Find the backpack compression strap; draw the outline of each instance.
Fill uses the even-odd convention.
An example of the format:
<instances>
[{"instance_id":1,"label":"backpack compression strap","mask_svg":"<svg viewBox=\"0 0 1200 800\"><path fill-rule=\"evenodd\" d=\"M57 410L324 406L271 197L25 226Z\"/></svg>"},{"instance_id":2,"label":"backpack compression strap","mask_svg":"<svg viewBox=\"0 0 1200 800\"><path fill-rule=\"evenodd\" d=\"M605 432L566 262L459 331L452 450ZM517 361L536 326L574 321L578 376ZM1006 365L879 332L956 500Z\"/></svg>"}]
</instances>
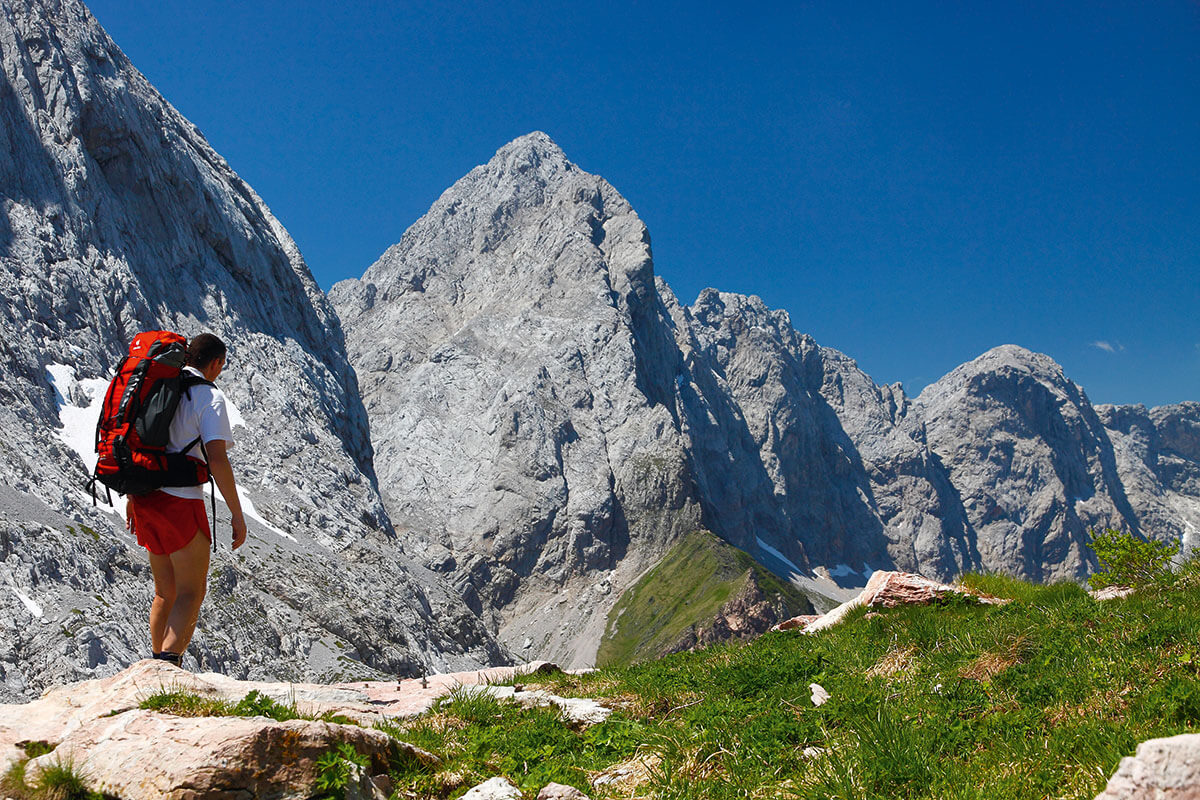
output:
<instances>
[{"instance_id":1,"label":"backpack compression strap","mask_svg":"<svg viewBox=\"0 0 1200 800\"><path fill-rule=\"evenodd\" d=\"M181 451L186 453L194 447L198 445L204 457L205 463L209 465L208 471L209 475L208 480L210 492L212 520L211 533L212 548L214 553L217 551L216 538L216 524L217 520L216 503L216 496L217 488L212 473L208 455L201 437L197 437L188 446Z\"/></svg>"},{"instance_id":2,"label":"backpack compression strap","mask_svg":"<svg viewBox=\"0 0 1200 800\"><path fill-rule=\"evenodd\" d=\"M186 453L198 444L204 457L205 463L209 465L209 476L208 480L210 492L212 520L212 542L213 552L217 552L216 535L217 523L216 500L217 488L211 470L211 464L205 447L199 436L180 452ZM215 383L199 376L185 372L182 377L182 391L190 395L190 388L199 385L205 385L215 388Z\"/></svg>"}]
</instances>

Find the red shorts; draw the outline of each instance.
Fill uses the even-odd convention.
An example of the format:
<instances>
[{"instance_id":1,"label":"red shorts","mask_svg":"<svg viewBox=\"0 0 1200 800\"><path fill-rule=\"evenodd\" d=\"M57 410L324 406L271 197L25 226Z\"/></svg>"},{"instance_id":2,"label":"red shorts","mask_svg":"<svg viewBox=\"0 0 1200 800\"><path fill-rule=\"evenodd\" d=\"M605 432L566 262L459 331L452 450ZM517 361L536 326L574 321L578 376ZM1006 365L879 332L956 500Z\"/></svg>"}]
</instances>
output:
<instances>
[{"instance_id":1,"label":"red shorts","mask_svg":"<svg viewBox=\"0 0 1200 800\"><path fill-rule=\"evenodd\" d=\"M150 553L158 555L169 555L188 546L199 529L211 542L211 535L204 500L179 498L159 490L147 495L130 497L127 506L128 527L135 533L138 543L146 548Z\"/></svg>"}]
</instances>

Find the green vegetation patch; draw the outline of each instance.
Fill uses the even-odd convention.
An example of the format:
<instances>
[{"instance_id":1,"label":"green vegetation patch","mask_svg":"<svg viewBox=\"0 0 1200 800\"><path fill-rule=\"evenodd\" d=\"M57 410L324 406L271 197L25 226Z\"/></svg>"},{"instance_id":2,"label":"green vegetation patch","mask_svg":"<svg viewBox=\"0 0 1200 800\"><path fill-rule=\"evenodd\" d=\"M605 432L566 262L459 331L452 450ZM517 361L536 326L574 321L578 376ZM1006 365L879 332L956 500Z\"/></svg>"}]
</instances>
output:
<instances>
[{"instance_id":1,"label":"green vegetation patch","mask_svg":"<svg viewBox=\"0 0 1200 800\"><path fill-rule=\"evenodd\" d=\"M725 603L743 589L752 576L766 596L778 598L789 614L811 613L812 605L803 594L759 565L747 554L726 543L708 531L696 531L686 536L651 570L622 596L610 613L597 656L598 666L619 666L659 656L678 641L693 626L703 626L712 620Z\"/></svg>"},{"instance_id":2,"label":"green vegetation patch","mask_svg":"<svg viewBox=\"0 0 1200 800\"><path fill-rule=\"evenodd\" d=\"M280 722L296 719L314 720L344 724L356 724L352 719L331 712L315 715L300 712L295 703L280 703L256 690L250 692L236 703L217 698L206 697L187 691L164 689L146 698L139 703L139 708L185 717L210 717L217 716L266 717Z\"/></svg>"},{"instance_id":3,"label":"green vegetation patch","mask_svg":"<svg viewBox=\"0 0 1200 800\"><path fill-rule=\"evenodd\" d=\"M8 800L118 800L112 796L88 790L83 775L71 762L61 761L50 765L42 769L32 784L26 782L26 769L29 757L13 764L0 780L0 793ZM26 747L27 753L31 749Z\"/></svg>"},{"instance_id":4,"label":"green vegetation patch","mask_svg":"<svg viewBox=\"0 0 1200 800\"><path fill-rule=\"evenodd\" d=\"M609 765L631 758L646 743L649 730L645 724L618 712L603 724L579 731L566 723L557 708L523 708L510 701L501 701L487 693L460 688L438 702L430 713L401 723L380 725L389 735L435 753L445 763L436 770L415 761L393 772L398 797L446 798L458 796L471 787L497 775L504 775L530 797L550 781L573 786L595 798L602 796L590 785L591 777Z\"/></svg>"},{"instance_id":5,"label":"green vegetation patch","mask_svg":"<svg viewBox=\"0 0 1200 800\"><path fill-rule=\"evenodd\" d=\"M1031 797L1090 799L1100 792L1119 763L1144 740L1200 730L1200 586L1196 560L1176 571L1168 589L1156 581L1128 598L1097 602L1075 583L1038 586L995 575L967 575L964 584L1013 601L1005 606L962 603L855 611L840 625L816 635L769 633L746 645L725 645L582 675L561 674L538 679L538 685L559 695L592 697L617 711L604 726L575 731L548 711L539 716L485 697L448 700L435 714L409 722L394 733L444 757L445 765L400 783L411 796L453 798L472 783L501 773L529 790L548 776L534 771L547 760L563 766L560 782L574 784L596 799L634 796L688 800L740 798L940 798L1016 800ZM593 783L619 765L639 775L637 786ZM811 700L813 682L827 689L832 699L817 707Z\"/></svg>"}]
</instances>

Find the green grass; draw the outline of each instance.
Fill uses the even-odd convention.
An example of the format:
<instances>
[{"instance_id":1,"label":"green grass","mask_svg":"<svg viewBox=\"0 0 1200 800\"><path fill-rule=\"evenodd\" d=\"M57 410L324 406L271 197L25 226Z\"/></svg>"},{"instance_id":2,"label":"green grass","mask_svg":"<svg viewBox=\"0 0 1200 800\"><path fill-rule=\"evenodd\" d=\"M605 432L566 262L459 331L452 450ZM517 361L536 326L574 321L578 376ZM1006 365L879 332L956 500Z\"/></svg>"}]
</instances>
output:
<instances>
[{"instance_id":1,"label":"green grass","mask_svg":"<svg viewBox=\"0 0 1200 800\"><path fill-rule=\"evenodd\" d=\"M262 716L281 722L296 719L315 720L345 724L355 724L351 719L329 712L319 715L301 713L294 702L280 703L254 689L236 703L217 698L206 697L182 690L163 689L147 697L139 703L139 708L182 717L239 716L247 717Z\"/></svg>"},{"instance_id":2,"label":"green grass","mask_svg":"<svg viewBox=\"0 0 1200 800\"><path fill-rule=\"evenodd\" d=\"M705 626L727 601L738 593L751 578L757 581L764 595L775 598L791 615L811 613L812 605L801 593L754 562L749 555L729 545L707 531L697 531L683 538L652 570L622 595L610 613L596 661L600 666L619 666L658 657L673 646L693 626Z\"/></svg>"},{"instance_id":3,"label":"green grass","mask_svg":"<svg viewBox=\"0 0 1200 800\"><path fill-rule=\"evenodd\" d=\"M1150 587L1126 599L1096 603L1076 584L1036 586L997 576L972 575L963 582L1014 602L1002 606L962 603L854 612L845 623L813 637L793 632L767 634L746 645L726 645L620 668L541 679L540 685L560 695L595 697L616 711L607 723L575 731L551 711L526 709L463 691L440 703L431 714L388 729L395 736L430 750L445 760L438 770L414 765L397 775L400 796L452 798L487 777L503 774L531 794L549 779L576 786L596 800L608 797L676 798L683 800L742 798L1093 798L1123 758L1147 738L1200 730L1200 587L1192 583L1166 591ZM605 768L635 759L644 761L645 780L635 788L593 786L590 781ZM819 708L810 701L810 683L821 684L833 697Z\"/></svg>"},{"instance_id":4,"label":"green grass","mask_svg":"<svg viewBox=\"0 0 1200 800\"><path fill-rule=\"evenodd\" d=\"M438 702L430 713L406 722L379 726L394 737L434 752L446 761L437 771L414 761L392 773L399 789L398 796L452 797L498 774L505 775L531 797L548 782L558 782L592 793L589 774L630 756L643 743L648 730L642 723L619 714L599 726L580 731L566 724L557 708L524 709L511 702L501 702L485 692L459 690Z\"/></svg>"},{"instance_id":5,"label":"green grass","mask_svg":"<svg viewBox=\"0 0 1200 800\"><path fill-rule=\"evenodd\" d=\"M11 800L117 800L111 796L89 790L80 771L70 761L60 761L43 768L30 786L27 782L26 771L29 757L13 764L0 780L0 794ZM43 748L32 748L40 755L50 751ZM26 753L30 753L31 747L25 746Z\"/></svg>"}]
</instances>

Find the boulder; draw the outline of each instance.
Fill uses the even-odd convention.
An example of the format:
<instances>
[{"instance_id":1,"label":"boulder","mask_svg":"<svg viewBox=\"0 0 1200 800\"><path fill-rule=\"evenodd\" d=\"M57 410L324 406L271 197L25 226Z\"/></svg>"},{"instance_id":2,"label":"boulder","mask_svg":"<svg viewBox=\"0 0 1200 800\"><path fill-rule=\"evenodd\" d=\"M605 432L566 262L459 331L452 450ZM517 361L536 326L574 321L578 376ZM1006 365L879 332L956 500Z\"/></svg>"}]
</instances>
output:
<instances>
[{"instance_id":1,"label":"boulder","mask_svg":"<svg viewBox=\"0 0 1200 800\"><path fill-rule=\"evenodd\" d=\"M537 796L537 800L591 800L588 796L579 790L571 786L551 782L540 790Z\"/></svg>"},{"instance_id":2,"label":"boulder","mask_svg":"<svg viewBox=\"0 0 1200 800\"><path fill-rule=\"evenodd\" d=\"M1134 756L1123 758L1116 771L1096 800L1200 800L1200 734L1184 734L1172 737L1149 740L1138 745Z\"/></svg>"},{"instance_id":3,"label":"boulder","mask_svg":"<svg viewBox=\"0 0 1200 800\"><path fill-rule=\"evenodd\" d=\"M811 615L798 615L783 621L772 627L771 631L785 631L797 628L803 628L809 624L821 618L824 615L816 614Z\"/></svg>"},{"instance_id":4,"label":"boulder","mask_svg":"<svg viewBox=\"0 0 1200 800\"><path fill-rule=\"evenodd\" d=\"M470 789L459 800L520 800L522 796L520 790L505 777L495 777Z\"/></svg>"},{"instance_id":5,"label":"boulder","mask_svg":"<svg viewBox=\"0 0 1200 800\"><path fill-rule=\"evenodd\" d=\"M542 690L520 690L513 686L481 685L477 686L463 687L463 691L489 694L501 700L511 700L526 708L555 706L559 708L565 721L569 724L581 727L586 727L604 722L612 714L612 710L601 705L593 700L585 698L564 698Z\"/></svg>"},{"instance_id":6,"label":"boulder","mask_svg":"<svg viewBox=\"0 0 1200 800\"><path fill-rule=\"evenodd\" d=\"M1088 593L1092 598L1098 601L1103 601L1127 597L1133 594L1135 590L1131 587L1119 586L1109 586L1096 590L1090 590Z\"/></svg>"},{"instance_id":7,"label":"boulder","mask_svg":"<svg viewBox=\"0 0 1200 800\"><path fill-rule=\"evenodd\" d=\"M263 717L178 717L145 710L131 710L112 717L96 718L72 731L53 752L30 761L26 769L27 780L35 780L42 769L61 762L74 764L90 790L116 795L126 800L190 800L196 798L272 797L281 800L310 798L318 772L316 759L344 742L368 757L377 771L384 771L392 741L383 731L356 726L304 720L279 722ZM374 787L364 775L360 795L373 798Z\"/></svg>"},{"instance_id":8,"label":"boulder","mask_svg":"<svg viewBox=\"0 0 1200 800\"><path fill-rule=\"evenodd\" d=\"M984 604L1003 604L1010 601L984 595L961 586L941 583L915 574L896 571L876 571L869 579L866 586L857 596L820 616L802 616L793 618L777 625L773 630L785 630L798 629L805 633L814 633L831 627L839 622L852 611L860 606L890 608L902 605L935 603L954 595L969 596Z\"/></svg>"}]
</instances>

